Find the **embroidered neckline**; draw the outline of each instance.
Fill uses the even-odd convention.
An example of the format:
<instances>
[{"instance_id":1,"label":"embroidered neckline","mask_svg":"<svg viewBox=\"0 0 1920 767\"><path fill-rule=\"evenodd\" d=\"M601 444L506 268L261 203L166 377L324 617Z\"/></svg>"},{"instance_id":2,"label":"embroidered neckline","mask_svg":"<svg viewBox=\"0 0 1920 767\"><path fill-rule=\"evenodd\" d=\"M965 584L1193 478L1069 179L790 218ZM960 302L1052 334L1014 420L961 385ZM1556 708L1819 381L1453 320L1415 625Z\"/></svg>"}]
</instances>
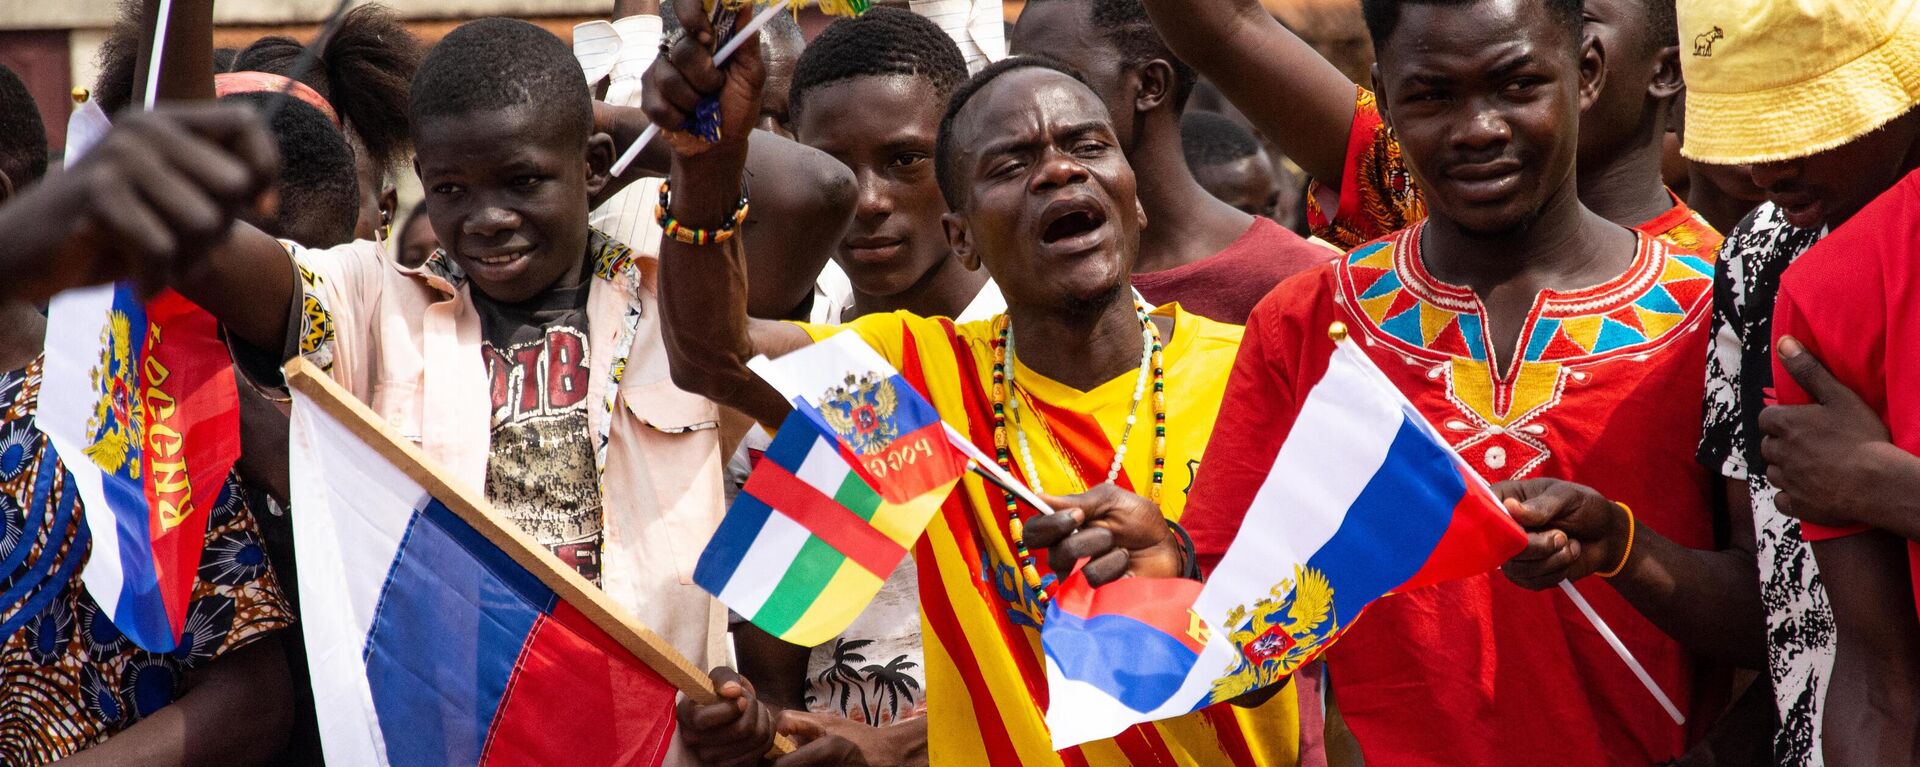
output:
<instances>
[{"instance_id":1,"label":"embroidered neckline","mask_svg":"<svg viewBox=\"0 0 1920 767\"><path fill-rule=\"evenodd\" d=\"M1638 231L1638 247L1633 262L1623 273L1598 285L1573 291L1544 291L1536 298L1521 337L1521 362L1572 362L1643 348L1663 341L1703 306L1711 287L1713 266L1703 258L1682 253ZM1471 289L1441 281L1429 272L1420 257L1419 234L1423 227L1419 224L1351 251L1338 269L1343 295L1389 344L1410 355L1431 358L1460 357L1486 362L1490 343L1483 321L1484 308Z\"/></svg>"}]
</instances>

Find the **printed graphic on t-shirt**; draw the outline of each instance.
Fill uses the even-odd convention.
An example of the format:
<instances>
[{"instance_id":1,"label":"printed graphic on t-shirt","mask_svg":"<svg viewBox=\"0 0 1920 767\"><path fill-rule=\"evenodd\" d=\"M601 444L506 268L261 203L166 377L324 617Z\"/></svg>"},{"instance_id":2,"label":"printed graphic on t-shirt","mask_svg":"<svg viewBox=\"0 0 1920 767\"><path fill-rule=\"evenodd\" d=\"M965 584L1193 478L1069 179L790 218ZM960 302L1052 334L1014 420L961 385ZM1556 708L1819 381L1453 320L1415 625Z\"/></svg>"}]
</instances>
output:
<instances>
[{"instance_id":1,"label":"printed graphic on t-shirt","mask_svg":"<svg viewBox=\"0 0 1920 767\"><path fill-rule=\"evenodd\" d=\"M599 583L602 511L588 417L587 390L590 377L585 330L558 323L548 326L538 338L502 348L486 343L485 350L492 402L491 448L485 494L497 509L593 583Z\"/></svg>"}]
</instances>

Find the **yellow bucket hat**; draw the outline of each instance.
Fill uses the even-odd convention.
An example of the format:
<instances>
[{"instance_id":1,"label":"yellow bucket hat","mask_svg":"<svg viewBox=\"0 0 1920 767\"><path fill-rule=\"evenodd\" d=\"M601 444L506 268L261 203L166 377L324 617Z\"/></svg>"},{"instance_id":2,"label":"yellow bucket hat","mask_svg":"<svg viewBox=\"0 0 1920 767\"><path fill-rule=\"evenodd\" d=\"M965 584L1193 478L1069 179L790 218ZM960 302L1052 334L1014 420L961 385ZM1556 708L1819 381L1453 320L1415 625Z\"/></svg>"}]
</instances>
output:
<instances>
[{"instance_id":1,"label":"yellow bucket hat","mask_svg":"<svg viewBox=\"0 0 1920 767\"><path fill-rule=\"evenodd\" d=\"M1676 9L1681 41L1681 60L1687 91L1683 156L1696 161L1728 165L1778 161L1808 156L1848 143L1902 115L1920 101L1920 0L1678 0Z\"/></svg>"}]
</instances>

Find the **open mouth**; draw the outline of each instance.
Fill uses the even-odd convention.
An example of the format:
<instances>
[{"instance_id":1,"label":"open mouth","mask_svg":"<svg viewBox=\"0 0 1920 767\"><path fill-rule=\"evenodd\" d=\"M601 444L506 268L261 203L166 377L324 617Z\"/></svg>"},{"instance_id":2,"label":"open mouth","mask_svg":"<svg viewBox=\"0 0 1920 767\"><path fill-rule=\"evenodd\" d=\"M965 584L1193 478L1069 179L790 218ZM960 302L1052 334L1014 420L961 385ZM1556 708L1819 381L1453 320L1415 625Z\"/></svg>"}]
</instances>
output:
<instances>
[{"instance_id":1,"label":"open mouth","mask_svg":"<svg viewBox=\"0 0 1920 767\"><path fill-rule=\"evenodd\" d=\"M1046 224L1042 232L1042 243L1051 245L1097 231L1105 222L1104 213L1096 210L1072 210L1064 212Z\"/></svg>"}]
</instances>

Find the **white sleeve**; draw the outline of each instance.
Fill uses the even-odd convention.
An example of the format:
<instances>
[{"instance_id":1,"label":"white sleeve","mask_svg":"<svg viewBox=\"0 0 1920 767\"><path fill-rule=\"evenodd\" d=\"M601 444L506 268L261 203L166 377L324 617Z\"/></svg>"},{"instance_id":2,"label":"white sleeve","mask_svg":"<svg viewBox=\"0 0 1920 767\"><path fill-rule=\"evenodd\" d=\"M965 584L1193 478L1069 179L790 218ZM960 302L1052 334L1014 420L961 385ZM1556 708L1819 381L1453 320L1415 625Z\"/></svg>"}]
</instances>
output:
<instances>
[{"instance_id":1,"label":"white sleeve","mask_svg":"<svg viewBox=\"0 0 1920 767\"><path fill-rule=\"evenodd\" d=\"M659 47L664 35L663 20L657 15L637 15L618 19L611 24L619 35L621 43L618 58L611 70L611 79L605 101L616 106L638 107L641 103L642 78L657 56Z\"/></svg>"},{"instance_id":2,"label":"white sleeve","mask_svg":"<svg viewBox=\"0 0 1920 767\"><path fill-rule=\"evenodd\" d=\"M614 67L621 49L621 38L612 24L604 20L595 20L575 25L573 32L573 49L577 60L581 66L587 83L591 87L608 76Z\"/></svg>"}]
</instances>

